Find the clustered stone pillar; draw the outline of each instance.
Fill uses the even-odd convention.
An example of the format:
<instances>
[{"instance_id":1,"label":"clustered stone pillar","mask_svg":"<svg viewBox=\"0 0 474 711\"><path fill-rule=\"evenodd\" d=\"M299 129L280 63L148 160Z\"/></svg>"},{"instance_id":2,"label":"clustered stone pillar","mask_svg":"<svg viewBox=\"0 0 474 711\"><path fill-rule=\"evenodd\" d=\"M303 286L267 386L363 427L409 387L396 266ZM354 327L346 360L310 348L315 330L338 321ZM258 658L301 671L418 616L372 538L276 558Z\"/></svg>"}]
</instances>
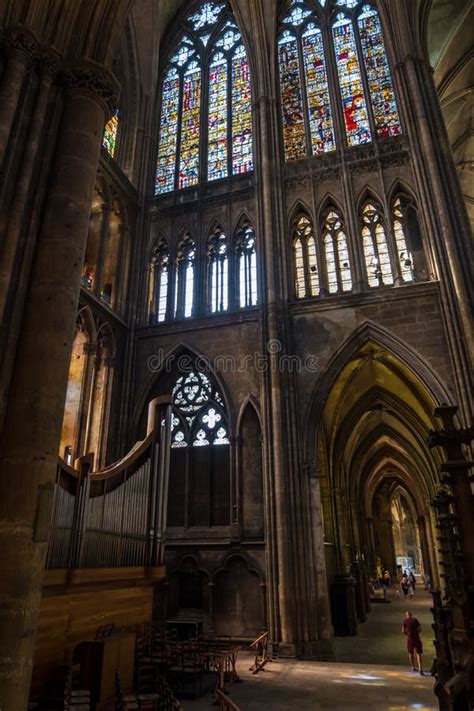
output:
<instances>
[{"instance_id":1,"label":"clustered stone pillar","mask_svg":"<svg viewBox=\"0 0 474 711\"><path fill-rule=\"evenodd\" d=\"M44 205L30 280L23 313L11 382L4 428L0 442L0 571L0 704L3 711L25 711L27 704L49 529L53 488L69 365L74 335L80 281L87 236L91 199L97 168L103 128L116 96L116 81L104 68L91 62L82 62L63 73L64 93L63 113Z\"/></svg>"}]
</instances>

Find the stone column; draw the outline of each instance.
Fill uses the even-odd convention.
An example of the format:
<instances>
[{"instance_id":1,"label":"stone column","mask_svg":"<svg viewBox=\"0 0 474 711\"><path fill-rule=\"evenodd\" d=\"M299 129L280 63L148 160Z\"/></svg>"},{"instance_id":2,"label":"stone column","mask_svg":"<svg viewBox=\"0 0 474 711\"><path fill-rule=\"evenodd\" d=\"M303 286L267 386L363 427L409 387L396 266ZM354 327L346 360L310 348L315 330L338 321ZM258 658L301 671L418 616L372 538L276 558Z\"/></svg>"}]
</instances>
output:
<instances>
[{"instance_id":1,"label":"stone column","mask_svg":"<svg viewBox=\"0 0 474 711\"><path fill-rule=\"evenodd\" d=\"M53 488L69 365L73 341L82 267L87 237L90 207L104 123L116 94L115 80L106 70L92 62L81 62L64 75L65 88L63 113L37 245L34 266L26 299L11 384L4 429L0 443L0 535L2 542L0 553L0 698L6 711L26 711L48 538Z\"/></svg>"},{"instance_id":2,"label":"stone column","mask_svg":"<svg viewBox=\"0 0 474 711\"><path fill-rule=\"evenodd\" d=\"M314 580L318 630L318 638L322 642L320 652L332 652L330 642L333 636L330 603L326 567L324 540L324 520L321 496L320 479L321 473L320 466L314 463L306 464L306 469L309 480L311 519L311 526L313 549Z\"/></svg>"},{"instance_id":3,"label":"stone column","mask_svg":"<svg viewBox=\"0 0 474 711\"><path fill-rule=\"evenodd\" d=\"M33 33L28 28L21 26L15 26L7 30L5 34L5 42L7 58L6 68L0 82L0 167L2 166L11 131L28 66L36 54L37 46L37 41Z\"/></svg>"}]
</instances>

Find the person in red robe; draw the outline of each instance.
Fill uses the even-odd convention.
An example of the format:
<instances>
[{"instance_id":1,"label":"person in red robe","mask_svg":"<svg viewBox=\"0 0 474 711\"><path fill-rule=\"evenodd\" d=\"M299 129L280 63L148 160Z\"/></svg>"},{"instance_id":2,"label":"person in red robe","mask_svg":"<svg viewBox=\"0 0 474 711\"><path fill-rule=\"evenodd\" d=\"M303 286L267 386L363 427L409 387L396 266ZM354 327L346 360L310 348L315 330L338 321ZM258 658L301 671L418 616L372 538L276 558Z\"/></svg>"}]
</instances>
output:
<instances>
[{"instance_id":1,"label":"person in red robe","mask_svg":"<svg viewBox=\"0 0 474 711\"><path fill-rule=\"evenodd\" d=\"M406 611L402 626L402 633L406 636L407 642L407 648L410 664L413 671L417 671L414 662L414 654L416 654L419 674L423 676L422 661L423 648L420 636L421 626L418 620L412 616L412 612Z\"/></svg>"}]
</instances>

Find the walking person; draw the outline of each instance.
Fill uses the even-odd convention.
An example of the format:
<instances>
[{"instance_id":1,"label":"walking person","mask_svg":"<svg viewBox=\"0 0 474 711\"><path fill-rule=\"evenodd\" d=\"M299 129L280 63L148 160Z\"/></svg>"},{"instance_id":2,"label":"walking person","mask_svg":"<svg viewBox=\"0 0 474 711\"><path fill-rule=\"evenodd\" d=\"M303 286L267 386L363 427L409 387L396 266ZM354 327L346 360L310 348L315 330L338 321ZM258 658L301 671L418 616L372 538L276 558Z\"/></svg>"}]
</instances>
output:
<instances>
[{"instance_id":1,"label":"walking person","mask_svg":"<svg viewBox=\"0 0 474 711\"><path fill-rule=\"evenodd\" d=\"M423 676L422 660L423 646L420 637L421 626L418 620L412 616L411 612L407 611L404 618L401 629L407 640L407 650L412 671L417 671L414 661L414 655L416 654L419 674Z\"/></svg>"}]
</instances>

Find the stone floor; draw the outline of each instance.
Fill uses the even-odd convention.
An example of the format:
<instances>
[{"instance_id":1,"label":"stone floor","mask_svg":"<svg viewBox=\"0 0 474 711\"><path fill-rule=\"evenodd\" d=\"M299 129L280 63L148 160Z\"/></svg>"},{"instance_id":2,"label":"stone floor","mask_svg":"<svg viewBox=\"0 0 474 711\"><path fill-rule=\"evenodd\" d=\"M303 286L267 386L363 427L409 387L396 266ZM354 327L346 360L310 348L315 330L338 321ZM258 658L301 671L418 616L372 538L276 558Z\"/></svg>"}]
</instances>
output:
<instances>
[{"instance_id":1,"label":"stone floor","mask_svg":"<svg viewBox=\"0 0 474 711\"><path fill-rule=\"evenodd\" d=\"M239 657L238 671L244 683L229 686L230 697L241 711L290 711L412 711L436 711L438 707L433 691L433 679L429 676L421 677L407 669L405 640L400 631L401 621L407 604L392 593L390 603L373 605L369 621L360 627L358 637L338 638L335 645L337 663L322 663L293 660L279 660L268 664L263 673L253 676L248 670L252 660L246 652ZM421 622L425 653L425 669L429 670L433 657L432 634L429 607L431 598L423 592L418 592L408 607ZM199 711L213 708L211 695L196 701L183 701L183 708L187 711Z\"/></svg>"}]
</instances>

